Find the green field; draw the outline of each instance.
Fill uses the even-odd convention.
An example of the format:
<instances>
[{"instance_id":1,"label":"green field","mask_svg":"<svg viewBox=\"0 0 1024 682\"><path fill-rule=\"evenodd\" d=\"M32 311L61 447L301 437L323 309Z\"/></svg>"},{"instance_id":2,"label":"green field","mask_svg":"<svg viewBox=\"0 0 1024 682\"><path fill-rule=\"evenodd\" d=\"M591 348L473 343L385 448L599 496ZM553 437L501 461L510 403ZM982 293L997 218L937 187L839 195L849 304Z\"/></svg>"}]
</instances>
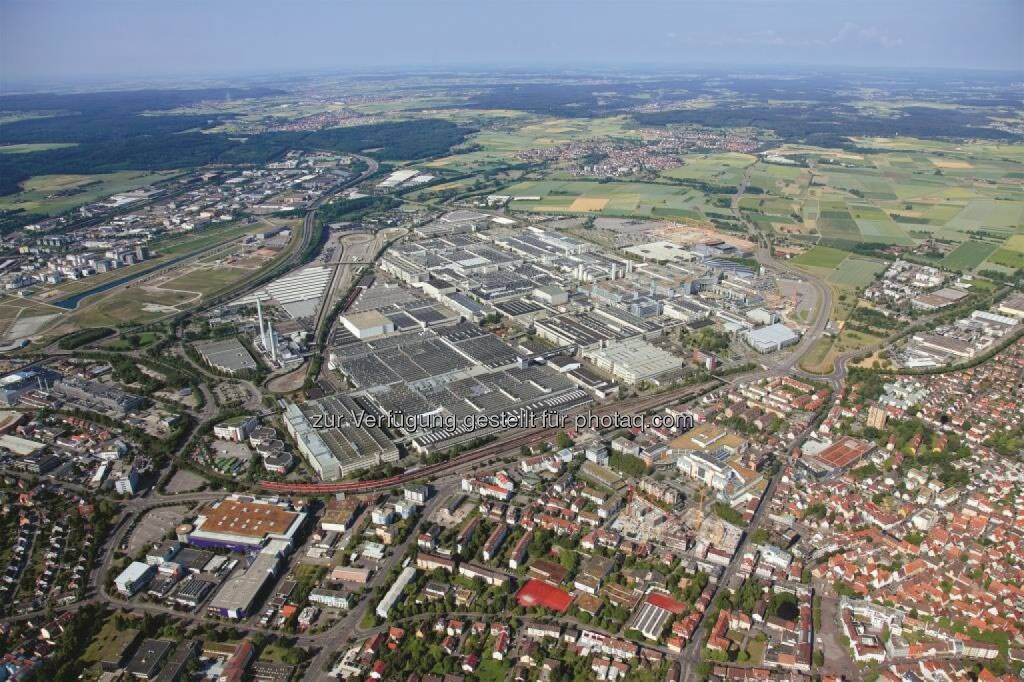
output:
<instances>
[{"instance_id":1,"label":"green field","mask_svg":"<svg viewBox=\"0 0 1024 682\"><path fill-rule=\"evenodd\" d=\"M696 180L713 185L734 186L738 185L741 181L744 169L757 161L756 157L747 154L726 152L711 154L694 154L683 157L684 165L663 171L661 175L667 178Z\"/></svg>"},{"instance_id":2,"label":"green field","mask_svg":"<svg viewBox=\"0 0 1024 682\"><path fill-rule=\"evenodd\" d=\"M582 139L601 138L635 138L638 134L629 128L626 117L565 119L528 115L521 112L499 111L479 111L469 112L457 109L432 112L437 117L450 119L454 122L483 128L467 139L467 144L478 148L473 151L454 154L427 162L423 168L450 170L460 172L483 171L499 166L522 162L517 156L526 150L548 148Z\"/></svg>"},{"instance_id":3,"label":"green field","mask_svg":"<svg viewBox=\"0 0 1024 682\"><path fill-rule=\"evenodd\" d=\"M820 246L816 246L794 258L793 262L797 264L811 267L826 268L831 269L836 268L849 256L848 252L829 247Z\"/></svg>"},{"instance_id":4,"label":"green field","mask_svg":"<svg viewBox=\"0 0 1024 682\"><path fill-rule=\"evenodd\" d=\"M122 171L113 173L92 175L53 175L33 177L23 183L21 192L0 197L0 210L23 210L27 212L54 215L103 198L110 195L144 187L175 175L178 171L145 172L135 171Z\"/></svg>"},{"instance_id":5,"label":"green field","mask_svg":"<svg viewBox=\"0 0 1024 682\"><path fill-rule=\"evenodd\" d=\"M955 271L966 271L975 269L998 248L997 244L972 240L967 240L962 243L953 251L943 258L940 264L943 268Z\"/></svg>"},{"instance_id":6,"label":"green field","mask_svg":"<svg viewBox=\"0 0 1024 682\"><path fill-rule=\"evenodd\" d=\"M885 270L886 265L881 261L854 256L850 256L841 262L832 274L828 277L828 281L836 285L858 288L863 288L871 284L880 273Z\"/></svg>"},{"instance_id":7,"label":"green field","mask_svg":"<svg viewBox=\"0 0 1024 682\"><path fill-rule=\"evenodd\" d=\"M254 274L250 270L232 267L196 269L159 285L162 288L172 290L192 291L206 295L215 292L248 276Z\"/></svg>"},{"instance_id":8,"label":"green field","mask_svg":"<svg viewBox=\"0 0 1024 682\"><path fill-rule=\"evenodd\" d=\"M0 154L18 154L59 149L77 146L77 143L27 143L21 144L4 145L0 146Z\"/></svg>"},{"instance_id":9,"label":"green field","mask_svg":"<svg viewBox=\"0 0 1024 682\"><path fill-rule=\"evenodd\" d=\"M573 214L595 214L630 217L634 216L701 219L705 198L700 191L689 187L637 182L609 182L605 183L571 180L544 180L518 183L501 191L514 196L539 196L540 200L519 200L510 202L510 207L516 210Z\"/></svg>"}]
</instances>

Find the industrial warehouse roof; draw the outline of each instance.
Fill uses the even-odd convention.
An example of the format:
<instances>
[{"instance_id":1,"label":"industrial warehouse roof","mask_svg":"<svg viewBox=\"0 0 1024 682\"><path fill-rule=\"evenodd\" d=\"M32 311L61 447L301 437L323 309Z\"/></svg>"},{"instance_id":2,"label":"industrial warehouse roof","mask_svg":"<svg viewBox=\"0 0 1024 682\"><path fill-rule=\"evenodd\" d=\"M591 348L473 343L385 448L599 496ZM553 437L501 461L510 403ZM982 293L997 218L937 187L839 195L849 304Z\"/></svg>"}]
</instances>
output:
<instances>
[{"instance_id":1,"label":"industrial warehouse roof","mask_svg":"<svg viewBox=\"0 0 1024 682\"><path fill-rule=\"evenodd\" d=\"M281 535L287 532L297 518L298 513L273 504L251 501L225 499L215 506L207 509L204 513L204 520L201 525L201 530L207 532L223 533L247 537L262 537L269 534Z\"/></svg>"},{"instance_id":2,"label":"industrial warehouse roof","mask_svg":"<svg viewBox=\"0 0 1024 682\"><path fill-rule=\"evenodd\" d=\"M798 338L797 334L791 329L780 323L777 323L747 332L746 337L752 345L759 346L768 346L785 344L793 341Z\"/></svg>"}]
</instances>

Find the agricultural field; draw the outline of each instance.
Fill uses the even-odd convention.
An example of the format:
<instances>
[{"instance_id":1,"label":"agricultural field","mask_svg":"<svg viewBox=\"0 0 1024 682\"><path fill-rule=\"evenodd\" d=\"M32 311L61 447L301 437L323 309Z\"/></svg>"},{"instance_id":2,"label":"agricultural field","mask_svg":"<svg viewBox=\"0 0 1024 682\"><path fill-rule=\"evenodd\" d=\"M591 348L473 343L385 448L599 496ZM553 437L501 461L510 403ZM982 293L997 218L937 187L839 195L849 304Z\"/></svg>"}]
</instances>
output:
<instances>
[{"instance_id":1,"label":"agricultural field","mask_svg":"<svg viewBox=\"0 0 1024 682\"><path fill-rule=\"evenodd\" d=\"M19 144L4 145L0 146L0 154L18 154L59 149L77 146L77 143L25 143Z\"/></svg>"},{"instance_id":2,"label":"agricultural field","mask_svg":"<svg viewBox=\"0 0 1024 682\"><path fill-rule=\"evenodd\" d=\"M734 187L740 184L744 169L754 164L757 160L755 156L739 153L717 153L713 154L697 154L687 155L684 159L684 165L663 171L661 175L668 178L678 179L695 180L713 185Z\"/></svg>"},{"instance_id":3,"label":"agricultural field","mask_svg":"<svg viewBox=\"0 0 1024 682\"><path fill-rule=\"evenodd\" d=\"M794 258L792 262L798 265L814 268L835 269L849 256L848 252L834 248L822 246L816 246Z\"/></svg>"},{"instance_id":4,"label":"agricultural field","mask_svg":"<svg viewBox=\"0 0 1024 682\"><path fill-rule=\"evenodd\" d=\"M842 288L848 288L863 289L873 282L878 275L885 270L886 265L881 261L873 259L854 256L850 256L843 260L840 264L828 278L828 282Z\"/></svg>"},{"instance_id":5,"label":"agricultural field","mask_svg":"<svg viewBox=\"0 0 1024 682\"><path fill-rule=\"evenodd\" d=\"M647 181L618 180L595 182L560 176L557 167L551 167L545 179L515 183L499 191L514 196L538 196L540 200L511 202L511 209L535 212L613 216L695 219L728 216L731 196L710 188L747 186L737 205L745 218L759 230L847 250L860 243L913 247L930 238L955 243L947 265L955 270L988 267L1015 269L1023 264L1018 250L1003 248L999 241L1024 233L1024 153L1017 147L992 143L953 145L933 141L863 139L864 152L855 153L800 145L783 145L771 153L794 161L788 165L741 153L686 154L681 165L661 172L660 179L693 183L676 187ZM514 134L487 132L475 136L488 149L468 153L481 161L519 149L554 144L565 131L554 122L523 127ZM585 129L584 123L576 122L576 134ZM431 163L447 165L446 159Z\"/></svg>"},{"instance_id":6,"label":"agricultural field","mask_svg":"<svg viewBox=\"0 0 1024 682\"><path fill-rule=\"evenodd\" d=\"M801 362L801 367L809 372L826 373L831 371L836 357L841 354L864 349L881 341L880 337L860 331L842 328L844 323L858 305L865 305L859 298L861 291L875 280L887 267L884 261L857 255L832 247L816 246L792 259L793 264L823 280L832 289L833 303L829 318L842 327L837 336L818 339Z\"/></svg>"},{"instance_id":7,"label":"agricultural field","mask_svg":"<svg viewBox=\"0 0 1024 682\"><path fill-rule=\"evenodd\" d=\"M549 180L518 183L501 191L516 197L540 197L536 200L513 200L509 206L516 210L573 214L588 214L623 217L643 217L673 219L702 219L705 197L700 191L689 187L637 182L600 182L569 180Z\"/></svg>"},{"instance_id":8,"label":"agricultural field","mask_svg":"<svg viewBox=\"0 0 1024 682\"><path fill-rule=\"evenodd\" d=\"M456 172L483 172L501 166L523 162L517 155L527 150L553 147L578 140L593 138L635 138L638 134L626 127L627 122L624 117L616 117L592 119L570 119L530 116L515 112L496 111L476 112L469 120L454 111L446 116L441 112L430 112L440 118L449 118L455 122L484 126L483 130L470 136L465 143L474 150L435 159L422 165L424 169L445 170Z\"/></svg>"},{"instance_id":9,"label":"agricultural field","mask_svg":"<svg viewBox=\"0 0 1024 682\"><path fill-rule=\"evenodd\" d=\"M958 247L943 258L940 264L944 269L955 271L967 271L975 269L991 255L1000 245L971 239L961 243Z\"/></svg>"},{"instance_id":10,"label":"agricultural field","mask_svg":"<svg viewBox=\"0 0 1024 682\"><path fill-rule=\"evenodd\" d=\"M24 210L30 213L55 215L113 194L140 188L174 176L177 171L144 172L140 171L122 171L113 173L90 175L57 175L35 176L22 183L22 191L15 194L0 196L0 210Z\"/></svg>"}]
</instances>

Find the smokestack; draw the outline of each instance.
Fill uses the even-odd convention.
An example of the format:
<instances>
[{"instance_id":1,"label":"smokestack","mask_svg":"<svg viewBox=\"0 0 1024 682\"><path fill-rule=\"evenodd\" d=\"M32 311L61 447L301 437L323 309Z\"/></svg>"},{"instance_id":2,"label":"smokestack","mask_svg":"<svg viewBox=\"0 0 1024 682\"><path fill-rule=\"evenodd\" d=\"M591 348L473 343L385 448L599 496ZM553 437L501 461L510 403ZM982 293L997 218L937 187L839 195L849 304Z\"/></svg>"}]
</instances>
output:
<instances>
[{"instance_id":1,"label":"smokestack","mask_svg":"<svg viewBox=\"0 0 1024 682\"><path fill-rule=\"evenodd\" d=\"M259 330L261 340L264 350L267 350L267 340L264 331L264 324L260 299L257 294L256 304L257 302L257 307Z\"/></svg>"},{"instance_id":2,"label":"smokestack","mask_svg":"<svg viewBox=\"0 0 1024 682\"><path fill-rule=\"evenodd\" d=\"M270 343L270 347L272 360L276 363L277 359L277 346L275 337L275 333L272 327L272 324L268 324L268 328Z\"/></svg>"}]
</instances>

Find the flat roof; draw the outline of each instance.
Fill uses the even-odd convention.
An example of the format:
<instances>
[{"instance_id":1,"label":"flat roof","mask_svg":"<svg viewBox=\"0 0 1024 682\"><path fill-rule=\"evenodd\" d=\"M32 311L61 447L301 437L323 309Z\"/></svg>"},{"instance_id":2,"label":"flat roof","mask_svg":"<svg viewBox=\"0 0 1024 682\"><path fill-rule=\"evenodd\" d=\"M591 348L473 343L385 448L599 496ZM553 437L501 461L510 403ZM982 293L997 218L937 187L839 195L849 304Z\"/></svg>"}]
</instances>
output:
<instances>
[{"instance_id":1,"label":"flat roof","mask_svg":"<svg viewBox=\"0 0 1024 682\"><path fill-rule=\"evenodd\" d=\"M672 440L669 445L672 449L685 450L708 451L719 447L723 447L735 451L743 444L743 438L724 427L711 423L701 423L686 433Z\"/></svg>"},{"instance_id":2,"label":"flat roof","mask_svg":"<svg viewBox=\"0 0 1024 682\"><path fill-rule=\"evenodd\" d=\"M263 537L269 534L285 534L294 522L298 513L270 503L224 499L216 505L205 510L204 519L198 529L207 532L216 532L248 537Z\"/></svg>"},{"instance_id":3,"label":"flat roof","mask_svg":"<svg viewBox=\"0 0 1024 682\"><path fill-rule=\"evenodd\" d=\"M819 460L834 468L842 468L848 466L871 450L874 446L869 442L858 440L847 436L829 446L816 456Z\"/></svg>"},{"instance_id":4,"label":"flat roof","mask_svg":"<svg viewBox=\"0 0 1024 682\"><path fill-rule=\"evenodd\" d=\"M196 350L205 358L207 362L216 367L223 367L231 371L236 371L244 369L257 369L257 364L247 349L236 337L220 341L195 343Z\"/></svg>"},{"instance_id":5,"label":"flat roof","mask_svg":"<svg viewBox=\"0 0 1024 682\"><path fill-rule=\"evenodd\" d=\"M784 343L798 338L795 332L781 323L768 325L759 329L753 330L747 332L747 338L751 343L766 344Z\"/></svg>"},{"instance_id":6,"label":"flat roof","mask_svg":"<svg viewBox=\"0 0 1024 682\"><path fill-rule=\"evenodd\" d=\"M346 314L343 318L352 326L362 330L378 326L385 326L391 321L386 316L377 310L369 310L369 311Z\"/></svg>"}]
</instances>

